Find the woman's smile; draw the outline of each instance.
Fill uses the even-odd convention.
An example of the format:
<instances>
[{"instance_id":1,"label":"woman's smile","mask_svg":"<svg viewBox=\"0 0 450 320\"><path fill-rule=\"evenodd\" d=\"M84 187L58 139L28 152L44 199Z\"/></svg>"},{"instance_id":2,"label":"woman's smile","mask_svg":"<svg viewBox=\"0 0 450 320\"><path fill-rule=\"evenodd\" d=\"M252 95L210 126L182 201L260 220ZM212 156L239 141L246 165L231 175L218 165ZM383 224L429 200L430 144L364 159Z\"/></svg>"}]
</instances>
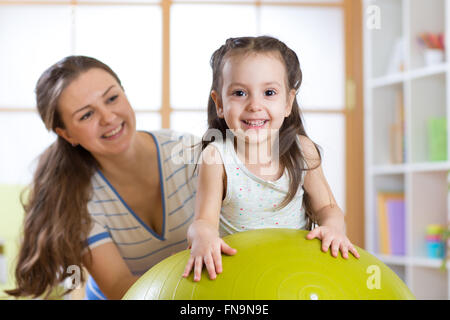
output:
<instances>
[{"instance_id":1,"label":"woman's smile","mask_svg":"<svg viewBox=\"0 0 450 320\"><path fill-rule=\"evenodd\" d=\"M109 131L101 136L103 137L101 138L108 140L113 140L121 136L123 132L125 125L125 123L124 120L121 124L114 129Z\"/></svg>"}]
</instances>

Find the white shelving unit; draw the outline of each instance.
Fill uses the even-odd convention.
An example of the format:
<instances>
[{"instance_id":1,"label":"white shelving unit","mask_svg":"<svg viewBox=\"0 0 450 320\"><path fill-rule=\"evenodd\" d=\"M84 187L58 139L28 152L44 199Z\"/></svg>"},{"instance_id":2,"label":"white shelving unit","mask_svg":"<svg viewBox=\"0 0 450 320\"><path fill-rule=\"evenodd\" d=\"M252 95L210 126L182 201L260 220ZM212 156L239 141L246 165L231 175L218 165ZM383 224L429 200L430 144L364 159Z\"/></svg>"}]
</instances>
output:
<instances>
[{"instance_id":1,"label":"white shelving unit","mask_svg":"<svg viewBox=\"0 0 450 320\"><path fill-rule=\"evenodd\" d=\"M364 20L364 62L365 148L365 237L366 249L377 256L400 276L418 299L450 299L450 263L447 262L446 270L440 270L442 259L427 258L425 235L427 224L447 224L450 220L450 136L447 129L447 160L435 162L429 160L427 128L427 118L432 117L446 117L448 126L450 118L450 52L446 50L444 61L433 65L426 65L424 61L423 50L417 43L417 35L422 32L444 33L447 47L450 43L450 0L364 0L363 12ZM405 224L405 242L406 252L404 256L393 256L380 253L377 208L377 194L381 191L404 192L406 205ZM398 108L399 100L403 108L404 129L403 140L403 161L393 161L391 155L392 136L390 134L391 126L398 117ZM370 6L377 6L381 23L379 29L370 28L366 22L370 18ZM402 58L401 67L389 68L397 46L400 50Z\"/></svg>"}]
</instances>

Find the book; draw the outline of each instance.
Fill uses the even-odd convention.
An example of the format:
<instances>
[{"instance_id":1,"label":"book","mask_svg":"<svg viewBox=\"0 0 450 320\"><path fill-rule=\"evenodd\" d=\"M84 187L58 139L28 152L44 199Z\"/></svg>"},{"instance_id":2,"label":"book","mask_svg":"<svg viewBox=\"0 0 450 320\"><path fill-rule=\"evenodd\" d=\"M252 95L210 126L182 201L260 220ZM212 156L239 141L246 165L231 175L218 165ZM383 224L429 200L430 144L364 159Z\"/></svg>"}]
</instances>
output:
<instances>
[{"instance_id":1,"label":"book","mask_svg":"<svg viewBox=\"0 0 450 320\"><path fill-rule=\"evenodd\" d=\"M428 137L429 161L447 161L447 122L445 117L432 117L428 119Z\"/></svg>"},{"instance_id":2,"label":"book","mask_svg":"<svg viewBox=\"0 0 450 320\"><path fill-rule=\"evenodd\" d=\"M377 195L377 204L379 239L379 252L388 255L405 255L405 207L404 194L400 192L379 192Z\"/></svg>"},{"instance_id":3,"label":"book","mask_svg":"<svg viewBox=\"0 0 450 320\"><path fill-rule=\"evenodd\" d=\"M401 89L396 92L395 105L395 113L394 122L390 126L390 163L397 164L404 163L406 158L405 155L406 152L405 147L405 137L404 114L403 93Z\"/></svg>"},{"instance_id":4,"label":"book","mask_svg":"<svg viewBox=\"0 0 450 320\"><path fill-rule=\"evenodd\" d=\"M403 198L397 199L390 199L386 201L386 207L388 218L389 237L390 241L390 251L392 255L405 255L406 251L405 250L405 202Z\"/></svg>"},{"instance_id":5,"label":"book","mask_svg":"<svg viewBox=\"0 0 450 320\"><path fill-rule=\"evenodd\" d=\"M385 202L385 198L386 194L384 193L378 193L377 200L378 206L377 210L378 214L379 246L379 252L383 254L390 254L389 245L390 241L389 236L387 222L387 218Z\"/></svg>"}]
</instances>

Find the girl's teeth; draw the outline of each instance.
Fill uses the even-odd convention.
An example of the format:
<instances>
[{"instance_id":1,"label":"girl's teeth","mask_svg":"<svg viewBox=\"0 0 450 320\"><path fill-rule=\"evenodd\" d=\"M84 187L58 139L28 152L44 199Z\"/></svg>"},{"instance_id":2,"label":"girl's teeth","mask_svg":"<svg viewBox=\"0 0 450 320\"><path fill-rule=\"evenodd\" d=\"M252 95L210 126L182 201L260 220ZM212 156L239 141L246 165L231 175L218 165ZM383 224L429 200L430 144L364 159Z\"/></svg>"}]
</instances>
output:
<instances>
[{"instance_id":1,"label":"girl's teeth","mask_svg":"<svg viewBox=\"0 0 450 320\"><path fill-rule=\"evenodd\" d=\"M121 124L121 125L112 131L104 135L104 137L106 137L107 138L112 136L118 133L122 128L123 124Z\"/></svg>"},{"instance_id":2,"label":"girl's teeth","mask_svg":"<svg viewBox=\"0 0 450 320\"><path fill-rule=\"evenodd\" d=\"M262 126L266 121L267 120L251 121L244 120L244 121L247 125L254 126Z\"/></svg>"}]
</instances>

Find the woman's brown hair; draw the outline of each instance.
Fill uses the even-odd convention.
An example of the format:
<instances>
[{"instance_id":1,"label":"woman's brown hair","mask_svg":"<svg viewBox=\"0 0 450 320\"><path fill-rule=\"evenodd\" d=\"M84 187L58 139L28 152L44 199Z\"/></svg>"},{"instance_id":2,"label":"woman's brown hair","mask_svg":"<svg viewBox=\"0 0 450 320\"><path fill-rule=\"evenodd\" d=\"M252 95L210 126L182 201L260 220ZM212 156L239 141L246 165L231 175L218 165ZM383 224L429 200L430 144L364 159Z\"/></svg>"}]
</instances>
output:
<instances>
[{"instance_id":1,"label":"woman's brown hair","mask_svg":"<svg viewBox=\"0 0 450 320\"><path fill-rule=\"evenodd\" d=\"M227 58L233 55L254 53L271 54L278 54L286 70L288 91L293 90L298 91L302 81L302 73L298 58L295 52L288 47L281 41L275 38L267 36L260 36L258 37L246 37L230 38L226 40L225 44L215 51L212 56L210 62L212 69L213 77L211 91L217 91L220 100L222 85L222 72L224 64ZM307 136L305 131L299 106L295 96L290 115L286 117L279 131L279 149L280 163L287 170L290 182L288 191L285 198L278 208L281 208L289 203L294 197L300 185L304 171L314 169L305 167L304 155L299 147L297 135ZM210 94L208 102L208 130L215 129L221 132L223 139L226 139L226 132L229 128L224 119L218 117L215 103ZM310 198L305 190L304 197L304 205L307 221L307 229L311 229L316 222L313 211L311 207ZM202 151L212 141L204 138L202 141ZM315 143L314 145L319 155L319 159L312 159L320 165L321 159L318 147Z\"/></svg>"},{"instance_id":2,"label":"woman's brown hair","mask_svg":"<svg viewBox=\"0 0 450 320\"><path fill-rule=\"evenodd\" d=\"M82 266L82 256L87 248L86 240L91 228L91 222L87 207L91 194L91 179L97 168L97 163L90 153L81 146L73 146L58 135L56 141L52 144L40 155L27 198L22 197L22 202L25 212L22 240L15 272L16 288L4 292L13 296L48 297L52 289L71 276L67 271L69 266ZM114 77L120 86L120 81L116 74L105 64L91 57L79 56L69 56L58 62L46 70L38 80L35 91L38 112L47 129L55 132L56 128L64 128L58 104L59 98L66 87L82 73L94 68L103 69ZM85 280L82 272L80 282ZM66 293L71 291L70 287Z\"/></svg>"}]
</instances>

